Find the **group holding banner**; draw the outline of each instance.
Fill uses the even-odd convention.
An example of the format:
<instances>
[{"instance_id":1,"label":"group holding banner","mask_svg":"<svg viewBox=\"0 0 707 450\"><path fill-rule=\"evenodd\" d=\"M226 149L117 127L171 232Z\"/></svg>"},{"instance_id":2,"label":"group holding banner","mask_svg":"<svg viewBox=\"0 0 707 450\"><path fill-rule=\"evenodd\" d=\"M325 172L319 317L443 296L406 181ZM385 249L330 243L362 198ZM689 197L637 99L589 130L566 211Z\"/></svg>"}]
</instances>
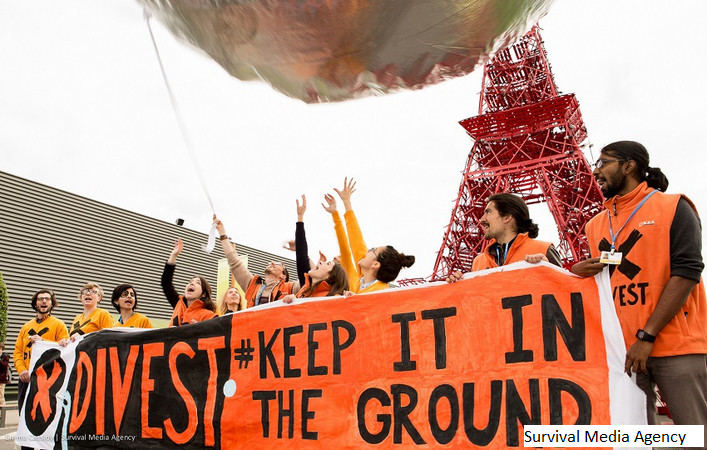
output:
<instances>
[{"instance_id":1,"label":"group holding banner","mask_svg":"<svg viewBox=\"0 0 707 450\"><path fill-rule=\"evenodd\" d=\"M430 445L512 447L521 445L524 424L644 424L643 394L623 374L624 345L605 274L584 280L543 262L539 267L519 262L454 283L385 291L346 298L299 300L291 305L270 304L197 324L161 330L141 331L107 330L91 334L63 350L49 343L39 343L33 355L33 373L17 439L46 449L62 445L95 447L100 445L153 447L180 445L193 448L324 446L336 442L337 448L359 448L363 446Z\"/></svg>"}]
</instances>

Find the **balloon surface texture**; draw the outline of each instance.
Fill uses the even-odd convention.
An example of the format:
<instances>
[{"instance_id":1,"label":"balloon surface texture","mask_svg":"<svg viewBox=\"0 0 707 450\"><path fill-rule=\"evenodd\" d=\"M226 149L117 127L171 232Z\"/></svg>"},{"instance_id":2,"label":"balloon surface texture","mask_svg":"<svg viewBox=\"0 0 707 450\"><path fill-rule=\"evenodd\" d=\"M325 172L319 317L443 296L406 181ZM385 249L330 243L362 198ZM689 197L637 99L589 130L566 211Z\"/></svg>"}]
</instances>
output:
<instances>
[{"instance_id":1,"label":"balloon surface texture","mask_svg":"<svg viewBox=\"0 0 707 450\"><path fill-rule=\"evenodd\" d=\"M450 78L468 74L492 52L510 43L530 28L550 7L552 0L137 0L180 39L202 50L233 76L242 80L263 80L282 93L309 103L340 101L362 96L387 93L401 89L419 89Z\"/></svg>"}]
</instances>

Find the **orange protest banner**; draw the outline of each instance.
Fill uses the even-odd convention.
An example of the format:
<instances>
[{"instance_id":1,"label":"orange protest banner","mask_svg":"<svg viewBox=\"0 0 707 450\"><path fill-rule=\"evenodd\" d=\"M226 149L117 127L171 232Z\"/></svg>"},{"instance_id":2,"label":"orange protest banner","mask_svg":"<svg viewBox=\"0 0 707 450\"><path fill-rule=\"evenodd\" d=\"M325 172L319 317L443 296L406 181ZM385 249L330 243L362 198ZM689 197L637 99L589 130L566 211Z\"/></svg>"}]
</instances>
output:
<instances>
[{"instance_id":1,"label":"orange protest banner","mask_svg":"<svg viewBox=\"0 0 707 450\"><path fill-rule=\"evenodd\" d=\"M597 287L594 280L573 278L545 266L522 271L498 272L449 285L384 292L350 298L297 304L234 316L231 347L235 350L230 372L237 388L234 395L225 399L222 427L222 446L291 447L317 440L335 442L337 448L358 448L370 443L385 448L403 445L441 444L503 448L518 445L522 431L521 422L536 424L610 424L608 374Z\"/></svg>"},{"instance_id":2,"label":"orange protest banner","mask_svg":"<svg viewBox=\"0 0 707 450\"><path fill-rule=\"evenodd\" d=\"M582 279L548 265L530 266L520 263L454 283L390 290L344 298L297 300L289 306L278 302L192 325L147 331L112 329L90 334L65 348L39 341L33 353L31 380L16 439L39 448L53 448L55 440L74 445L87 441L108 441L119 446L207 448L343 448L432 446L505 448L522 446L524 425L600 425L637 423L645 410L637 401L642 394L621 371L625 349L608 287L608 276Z\"/></svg>"}]
</instances>

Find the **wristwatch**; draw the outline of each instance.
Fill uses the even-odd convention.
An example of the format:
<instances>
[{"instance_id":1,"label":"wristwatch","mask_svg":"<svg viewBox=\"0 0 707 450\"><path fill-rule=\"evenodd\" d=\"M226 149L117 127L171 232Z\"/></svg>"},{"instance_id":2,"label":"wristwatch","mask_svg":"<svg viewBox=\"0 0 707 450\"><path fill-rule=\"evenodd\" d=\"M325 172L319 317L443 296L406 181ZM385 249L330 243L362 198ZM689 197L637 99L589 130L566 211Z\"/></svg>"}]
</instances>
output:
<instances>
[{"instance_id":1,"label":"wristwatch","mask_svg":"<svg viewBox=\"0 0 707 450\"><path fill-rule=\"evenodd\" d=\"M651 343L655 342L656 336L652 335L648 333L642 329L638 329L638 330L635 335L635 337L639 340Z\"/></svg>"}]
</instances>

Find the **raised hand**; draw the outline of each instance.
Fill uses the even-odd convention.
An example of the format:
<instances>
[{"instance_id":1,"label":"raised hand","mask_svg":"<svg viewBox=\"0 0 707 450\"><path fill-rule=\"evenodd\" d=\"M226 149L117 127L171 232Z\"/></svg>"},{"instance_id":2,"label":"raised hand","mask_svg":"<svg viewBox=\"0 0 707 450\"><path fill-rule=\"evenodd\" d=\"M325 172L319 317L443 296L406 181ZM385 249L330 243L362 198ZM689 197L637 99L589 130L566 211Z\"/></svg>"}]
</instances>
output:
<instances>
[{"instance_id":1,"label":"raised hand","mask_svg":"<svg viewBox=\"0 0 707 450\"><path fill-rule=\"evenodd\" d=\"M328 212L331 214L335 213L337 210L336 201L333 195L329 194L325 194L324 198L327 204L322 203L323 208Z\"/></svg>"},{"instance_id":2,"label":"raised hand","mask_svg":"<svg viewBox=\"0 0 707 450\"><path fill-rule=\"evenodd\" d=\"M290 251L296 251L296 249L295 240L290 240L284 242L282 247Z\"/></svg>"},{"instance_id":3,"label":"raised hand","mask_svg":"<svg viewBox=\"0 0 707 450\"><path fill-rule=\"evenodd\" d=\"M213 217L213 223L216 224L217 228L217 232L218 231L220 235L226 235L225 227L224 226L222 222L217 218L216 214L214 214Z\"/></svg>"},{"instance_id":4,"label":"raised hand","mask_svg":"<svg viewBox=\"0 0 707 450\"><path fill-rule=\"evenodd\" d=\"M181 239L182 238L178 238L174 245L174 246L170 254L168 261L168 263L173 264L175 264L177 258L182 251L183 249L183 243Z\"/></svg>"},{"instance_id":5,"label":"raised hand","mask_svg":"<svg viewBox=\"0 0 707 450\"><path fill-rule=\"evenodd\" d=\"M356 191L355 187L356 183L353 178L350 181L347 176L344 182L344 186L341 190L334 188L334 189L341 199L347 211L351 210L351 195Z\"/></svg>"},{"instance_id":6,"label":"raised hand","mask_svg":"<svg viewBox=\"0 0 707 450\"><path fill-rule=\"evenodd\" d=\"M303 193L303 195L301 195L302 203L300 204L299 200L296 200L297 208L298 223L299 222L303 222L303 217L307 207L306 201L306 197Z\"/></svg>"}]
</instances>

